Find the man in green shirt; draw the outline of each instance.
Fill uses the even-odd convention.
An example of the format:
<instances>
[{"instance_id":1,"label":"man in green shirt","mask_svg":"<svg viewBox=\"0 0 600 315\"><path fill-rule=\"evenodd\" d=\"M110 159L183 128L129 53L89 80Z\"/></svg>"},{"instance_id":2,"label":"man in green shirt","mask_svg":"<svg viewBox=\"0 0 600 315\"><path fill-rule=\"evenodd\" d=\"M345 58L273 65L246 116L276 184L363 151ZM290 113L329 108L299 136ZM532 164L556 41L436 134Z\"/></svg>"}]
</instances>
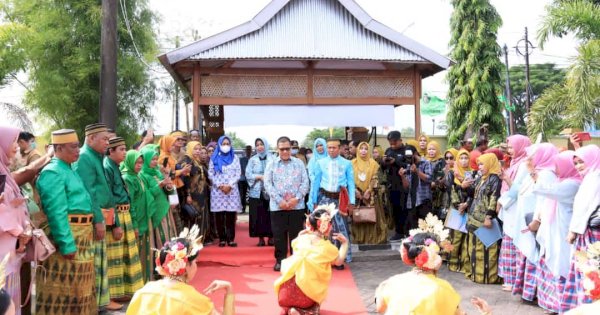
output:
<instances>
[{"instance_id":1,"label":"man in green shirt","mask_svg":"<svg viewBox=\"0 0 600 315\"><path fill-rule=\"evenodd\" d=\"M79 141L74 130L64 129L52 132L52 142L55 152L55 156L48 165L43 168L36 183L39 193L43 210L48 220L48 236L56 246L57 251L42 263L46 274L43 278L39 273L36 285L36 314L97 314L97 304L95 290L95 283L94 248L92 218L92 201L80 177L71 169L71 164L79 159Z\"/></svg>"},{"instance_id":2,"label":"man in green shirt","mask_svg":"<svg viewBox=\"0 0 600 315\"><path fill-rule=\"evenodd\" d=\"M123 231L123 238L119 240L112 237L112 233L107 234L109 292L112 300L116 302L125 302L131 299L136 291L142 288L144 284L143 281L142 268L139 255L137 239L138 235L137 222L132 219L130 209L130 200L119 166L125 159L127 150L124 139L120 137L110 138L107 153L103 161L103 165L116 207L116 214L121 227Z\"/></svg>"},{"instance_id":3,"label":"man in green shirt","mask_svg":"<svg viewBox=\"0 0 600 315\"><path fill-rule=\"evenodd\" d=\"M102 124L93 124L86 126L85 131L86 138L85 143L82 148L79 160L73 165L73 169L78 173L82 180L86 189L90 195L92 203L93 221L95 229L95 240L96 290L97 294L98 306L107 310L118 310L122 308L121 304L110 301L108 274L108 261L105 237L106 226L110 227L113 237L117 240L121 239L123 233L119 225L118 218L115 214L115 205L111 191L107 181L103 166L103 158L108 146L108 131L106 125Z\"/></svg>"}]
</instances>

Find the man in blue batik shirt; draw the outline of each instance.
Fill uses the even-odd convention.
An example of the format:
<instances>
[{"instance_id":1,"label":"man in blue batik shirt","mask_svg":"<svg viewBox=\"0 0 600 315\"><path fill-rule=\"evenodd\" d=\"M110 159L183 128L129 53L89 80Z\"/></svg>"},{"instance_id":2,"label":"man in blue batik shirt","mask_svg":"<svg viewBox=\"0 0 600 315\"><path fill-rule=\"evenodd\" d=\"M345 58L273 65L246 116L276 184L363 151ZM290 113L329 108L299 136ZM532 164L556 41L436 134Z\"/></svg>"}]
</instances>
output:
<instances>
[{"instance_id":1,"label":"man in blue batik shirt","mask_svg":"<svg viewBox=\"0 0 600 315\"><path fill-rule=\"evenodd\" d=\"M271 225L274 241L276 263L274 267L274 271L280 271L281 267L281 261L288 256L288 247L291 255L291 243L303 229L306 220L304 198L309 189L309 180L305 165L301 160L291 156L291 142L289 138L284 136L279 138L277 142L277 148L279 156L274 158L267 166L264 175L264 181L265 189L270 198L270 203Z\"/></svg>"},{"instance_id":2,"label":"man in blue batik shirt","mask_svg":"<svg viewBox=\"0 0 600 315\"><path fill-rule=\"evenodd\" d=\"M340 156L340 140L334 139L327 140L327 147L328 157L318 160L314 168L314 179L311 184L309 200L307 206L309 210L313 211L316 205L325 205L333 203L339 208L339 195L341 187L347 188L349 200L348 212L350 214L355 201L355 191L354 174L351 162ZM348 217L338 212L335 216L333 222L333 233L341 233L350 241L350 231L348 223ZM346 258L346 262L350 263L352 259L350 246ZM344 265L333 267L337 269L344 269ZM335 244L338 248L342 245L335 240Z\"/></svg>"}]
</instances>

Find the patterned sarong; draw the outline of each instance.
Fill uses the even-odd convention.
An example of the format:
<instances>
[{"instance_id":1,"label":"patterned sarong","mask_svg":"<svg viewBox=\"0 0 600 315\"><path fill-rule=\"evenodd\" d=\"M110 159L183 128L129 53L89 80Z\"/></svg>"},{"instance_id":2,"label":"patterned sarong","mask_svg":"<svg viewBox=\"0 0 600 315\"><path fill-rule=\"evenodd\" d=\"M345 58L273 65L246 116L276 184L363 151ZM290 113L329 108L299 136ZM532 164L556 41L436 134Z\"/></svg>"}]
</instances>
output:
<instances>
[{"instance_id":1,"label":"patterned sarong","mask_svg":"<svg viewBox=\"0 0 600 315\"><path fill-rule=\"evenodd\" d=\"M348 241L348 250L345 262L350 263L352 260L350 229L346 216L342 216L339 211L333 218L332 223L332 233L340 233L344 235ZM337 209L339 205L339 198L331 198L319 192L317 205L328 205L334 203ZM335 239L334 243L338 249L341 247L341 243Z\"/></svg>"},{"instance_id":2,"label":"patterned sarong","mask_svg":"<svg viewBox=\"0 0 600 315\"><path fill-rule=\"evenodd\" d=\"M453 249L450 254L448 260L448 270L456 272L465 272L464 267L468 264L467 247L467 234L459 231L450 229L450 236L452 241Z\"/></svg>"},{"instance_id":3,"label":"patterned sarong","mask_svg":"<svg viewBox=\"0 0 600 315\"><path fill-rule=\"evenodd\" d=\"M564 313L561 309L560 296L565 286L566 279L560 276L555 276L549 269L545 262L544 256L539 261L537 284L537 300L539 306L553 313Z\"/></svg>"},{"instance_id":4,"label":"patterned sarong","mask_svg":"<svg viewBox=\"0 0 600 315\"><path fill-rule=\"evenodd\" d=\"M108 262L106 242L106 235L104 239L100 241L94 240L94 264L96 272L96 293L97 303L99 307L107 306L110 302L108 275Z\"/></svg>"},{"instance_id":5,"label":"patterned sarong","mask_svg":"<svg viewBox=\"0 0 600 315\"><path fill-rule=\"evenodd\" d=\"M95 278L93 228L91 224L87 225L77 225L71 224L71 229L77 248L74 260L66 260L58 252L52 255L36 270L36 315L54 314L61 315L97 314L97 303L95 289Z\"/></svg>"},{"instance_id":6,"label":"patterned sarong","mask_svg":"<svg viewBox=\"0 0 600 315\"><path fill-rule=\"evenodd\" d=\"M176 231L176 227L172 211L169 210L168 214L162 219L159 225L154 227L154 235L155 243L157 246L156 248L160 249L165 243L173 238L178 236Z\"/></svg>"},{"instance_id":7,"label":"patterned sarong","mask_svg":"<svg viewBox=\"0 0 600 315\"><path fill-rule=\"evenodd\" d=\"M108 265L108 275L110 298L112 299L128 297L132 297L135 292L143 287L143 278L137 242L132 224L132 220L129 211L119 211L118 216L123 232L123 238L118 241L114 240L112 233L109 228L106 234Z\"/></svg>"},{"instance_id":8,"label":"patterned sarong","mask_svg":"<svg viewBox=\"0 0 600 315\"><path fill-rule=\"evenodd\" d=\"M503 278L505 285L513 286L516 280L517 266L517 249L512 239L508 235L504 234L502 241L500 252L499 265L499 276Z\"/></svg>"},{"instance_id":9,"label":"patterned sarong","mask_svg":"<svg viewBox=\"0 0 600 315\"><path fill-rule=\"evenodd\" d=\"M498 260L500 245L496 243L487 248L485 246L472 232L469 232L467 238L467 263L465 267L465 276L473 281L477 283L490 284L496 284L501 283L501 279L498 276Z\"/></svg>"},{"instance_id":10,"label":"patterned sarong","mask_svg":"<svg viewBox=\"0 0 600 315\"><path fill-rule=\"evenodd\" d=\"M566 280L565 287L561 296L561 308L566 311L585 303L592 303L591 297L585 295L585 291L583 288L583 275L575 265L575 261L572 255L572 259L568 276ZM600 228L593 228L588 227L582 235L578 235L575 242L575 250L583 250L589 245L597 241L600 241Z\"/></svg>"},{"instance_id":11,"label":"patterned sarong","mask_svg":"<svg viewBox=\"0 0 600 315\"><path fill-rule=\"evenodd\" d=\"M157 248L157 247L154 241L154 230L151 224L151 220L148 220L148 224L149 230L144 234L139 236L139 244L138 242L139 250L139 255L142 268L143 281L146 283L154 280L154 262L152 248Z\"/></svg>"},{"instance_id":12,"label":"patterned sarong","mask_svg":"<svg viewBox=\"0 0 600 315\"><path fill-rule=\"evenodd\" d=\"M517 249L518 255L516 279L513 285L512 295L521 295L523 299L529 301L533 301L536 296L538 274L538 265L530 261Z\"/></svg>"}]
</instances>

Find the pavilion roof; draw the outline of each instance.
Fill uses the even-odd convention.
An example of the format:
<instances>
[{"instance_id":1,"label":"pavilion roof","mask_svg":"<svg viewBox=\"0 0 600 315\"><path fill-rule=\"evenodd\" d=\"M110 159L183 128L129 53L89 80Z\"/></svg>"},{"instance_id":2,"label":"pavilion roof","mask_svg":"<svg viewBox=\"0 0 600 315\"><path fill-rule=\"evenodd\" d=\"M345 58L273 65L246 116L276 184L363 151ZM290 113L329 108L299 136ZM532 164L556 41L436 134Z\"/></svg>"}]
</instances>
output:
<instances>
[{"instance_id":1,"label":"pavilion roof","mask_svg":"<svg viewBox=\"0 0 600 315\"><path fill-rule=\"evenodd\" d=\"M360 60L407 64L429 64L439 71L447 68L453 63L450 59L434 51L373 19L354 0L273 0L251 20L236 27L169 52L159 57L164 66L173 74L173 64L183 61L259 60Z\"/></svg>"}]
</instances>

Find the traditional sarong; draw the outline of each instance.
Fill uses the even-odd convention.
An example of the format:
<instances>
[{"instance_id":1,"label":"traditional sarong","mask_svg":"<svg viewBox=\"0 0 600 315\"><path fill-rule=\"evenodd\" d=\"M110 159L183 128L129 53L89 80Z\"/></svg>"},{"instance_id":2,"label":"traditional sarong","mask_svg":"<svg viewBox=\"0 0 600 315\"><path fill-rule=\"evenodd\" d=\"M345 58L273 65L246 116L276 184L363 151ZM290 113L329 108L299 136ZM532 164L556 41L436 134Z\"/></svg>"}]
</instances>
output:
<instances>
[{"instance_id":1,"label":"traditional sarong","mask_svg":"<svg viewBox=\"0 0 600 315\"><path fill-rule=\"evenodd\" d=\"M500 252L499 263L499 275L503 280L505 285L513 286L516 280L517 266L517 249L513 242L512 238L505 234L504 235L502 241Z\"/></svg>"},{"instance_id":2,"label":"traditional sarong","mask_svg":"<svg viewBox=\"0 0 600 315\"><path fill-rule=\"evenodd\" d=\"M104 239L100 241L96 240L94 242L94 264L96 271L95 275L96 277L96 292L97 306L102 307L108 305L110 301L108 274L108 262L106 240L106 235Z\"/></svg>"},{"instance_id":3,"label":"traditional sarong","mask_svg":"<svg viewBox=\"0 0 600 315\"><path fill-rule=\"evenodd\" d=\"M161 221L159 225L154 227L154 235L155 243L158 247L155 248L161 248L166 242L171 240L172 238L177 237L176 227L172 212L170 209L167 214Z\"/></svg>"},{"instance_id":4,"label":"traditional sarong","mask_svg":"<svg viewBox=\"0 0 600 315\"><path fill-rule=\"evenodd\" d=\"M465 269L465 276L473 281L477 283L490 284L494 284L501 283L501 280L498 276L498 266L499 244L495 243L486 249L485 246L473 233L469 232L467 239L467 249L468 263Z\"/></svg>"},{"instance_id":5,"label":"traditional sarong","mask_svg":"<svg viewBox=\"0 0 600 315\"><path fill-rule=\"evenodd\" d=\"M143 287L143 278L137 242L132 224L132 220L129 211L118 211L117 215L123 232L123 236L121 240L117 241L113 238L112 232L110 230L106 232L107 244L108 272L109 290L111 299L115 299L128 297L132 297L135 292Z\"/></svg>"},{"instance_id":6,"label":"traditional sarong","mask_svg":"<svg viewBox=\"0 0 600 315\"><path fill-rule=\"evenodd\" d=\"M66 314L78 315L83 314L97 314L97 304L95 286L95 270L94 259L95 243L93 239L93 228L91 224L85 225L70 224L71 229L77 249L74 259L66 260L58 252L52 255L42 263L43 268L38 268L36 272L36 314L40 315L51 314L61 315Z\"/></svg>"},{"instance_id":7,"label":"traditional sarong","mask_svg":"<svg viewBox=\"0 0 600 315\"><path fill-rule=\"evenodd\" d=\"M157 247L154 241L154 230L151 224L151 220L148 220L148 231L144 234L139 236L139 255L142 268L143 281L146 283L154 280L154 256L151 248L157 248Z\"/></svg>"},{"instance_id":8,"label":"traditional sarong","mask_svg":"<svg viewBox=\"0 0 600 315\"><path fill-rule=\"evenodd\" d=\"M562 277L553 275L545 263L543 256L539 263L537 283L537 295L538 305L543 308L554 313L562 313L560 302L560 296L565 286L566 279Z\"/></svg>"},{"instance_id":9,"label":"traditional sarong","mask_svg":"<svg viewBox=\"0 0 600 315\"><path fill-rule=\"evenodd\" d=\"M350 263L352 260L351 245L350 228L348 224L347 217L342 216L339 211L334 217L332 221L332 233L341 233L347 238L348 242L348 250L345 262ZM339 206L339 198L331 198L319 192L317 205L328 205L334 203L337 209ZM338 249L341 247L341 243L337 240L333 242Z\"/></svg>"},{"instance_id":10,"label":"traditional sarong","mask_svg":"<svg viewBox=\"0 0 600 315\"><path fill-rule=\"evenodd\" d=\"M450 237L452 241L453 249L450 254L448 260L448 270L456 272L465 272L464 266L469 264L468 260L467 251L467 234L459 231L450 229Z\"/></svg>"},{"instance_id":11,"label":"traditional sarong","mask_svg":"<svg viewBox=\"0 0 600 315\"><path fill-rule=\"evenodd\" d=\"M318 306L318 303L306 296L298 286L295 281L295 276L282 284L279 290L278 297L278 302L280 307L282 307L282 315L287 314L291 308L295 308L299 311L304 310L309 310L315 306Z\"/></svg>"},{"instance_id":12,"label":"traditional sarong","mask_svg":"<svg viewBox=\"0 0 600 315\"><path fill-rule=\"evenodd\" d=\"M590 303L593 301L586 295L582 285L583 275L575 266L575 260L572 258L570 269L561 298L561 308L566 311L585 303ZM584 250L588 245L598 241L600 241L600 228L593 229L588 227L582 235L578 235L575 242L575 250Z\"/></svg>"},{"instance_id":13,"label":"traditional sarong","mask_svg":"<svg viewBox=\"0 0 600 315\"><path fill-rule=\"evenodd\" d=\"M514 281L512 292L513 295L521 295L523 299L529 301L533 301L536 296L538 273L538 268L536 264L529 261L517 248L518 255L517 270L515 282Z\"/></svg>"},{"instance_id":14,"label":"traditional sarong","mask_svg":"<svg viewBox=\"0 0 600 315\"><path fill-rule=\"evenodd\" d=\"M21 303L21 292L20 273L21 272L17 271L6 277L6 283L4 288L11 297L15 306L16 311L15 315L21 315L21 309L20 307Z\"/></svg>"}]
</instances>

